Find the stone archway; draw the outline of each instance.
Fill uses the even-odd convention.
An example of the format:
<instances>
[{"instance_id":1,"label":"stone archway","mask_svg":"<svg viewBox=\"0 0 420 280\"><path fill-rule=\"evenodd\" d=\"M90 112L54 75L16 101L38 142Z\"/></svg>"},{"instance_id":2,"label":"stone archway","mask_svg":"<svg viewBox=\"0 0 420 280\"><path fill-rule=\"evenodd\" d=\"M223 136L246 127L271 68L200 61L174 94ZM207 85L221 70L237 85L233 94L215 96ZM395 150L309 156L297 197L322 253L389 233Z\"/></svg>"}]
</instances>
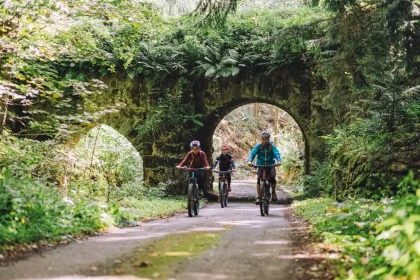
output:
<instances>
[{"instance_id":1,"label":"stone archway","mask_svg":"<svg viewBox=\"0 0 420 280\"><path fill-rule=\"evenodd\" d=\"M97 104L104 106L112 101L128 104L117 113L105 115L101 122L109 125L121 133L136 147L144 161L144 178L146 183L153 185L162 183L182 192L184 182L184 178L175 168L189 149L188 145L193 138L201 141L203 149L208 155L212 155L212 136L217 125L231 110L243 105L253 103L267 103L282 109L292 116L299 126L303 134L305 145L305 173L309 174L311 161L322 159L324 151L323 140L318 137L329 129L325 120L328 116L328 112L319 107L313 99L314 88L311 69L305 65L296 65L287 69L279 69L268 74L264 72L242 72L234 77L216 80L207 80L191 84L187 91L183 92L182 97L184 103L193 106L195 114L202 114L203 127L197 129L189 139L184 139L177 137L172 137L173 132L168 131L157 137L143 139L138 135L136 127L143 123L156 102L149 93L151 89L145 81L137 81L126 78L108 77L109 91L98 98ZM174 87L174 95L176 91Z\"/></svg>"}]
</instances>

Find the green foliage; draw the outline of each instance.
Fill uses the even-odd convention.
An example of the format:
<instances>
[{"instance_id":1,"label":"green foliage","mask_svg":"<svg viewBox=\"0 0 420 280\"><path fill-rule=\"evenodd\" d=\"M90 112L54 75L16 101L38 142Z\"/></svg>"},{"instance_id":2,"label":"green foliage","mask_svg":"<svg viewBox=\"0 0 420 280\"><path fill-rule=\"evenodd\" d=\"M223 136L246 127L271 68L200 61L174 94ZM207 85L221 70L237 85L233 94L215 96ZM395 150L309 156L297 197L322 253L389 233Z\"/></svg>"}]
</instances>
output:
<instances>
[{"instance_id":1,"label":"green foliage","mask_svg":"<svg viewBox=\"0 0 420 280\"><path fill-rule=\"evenodd\" d=\"M110 225L113 221L108 219L102 205L85 201L81 201L74 203L68 200L63 199L56 189L46 182L41 180L36 180L32 178L14 178L11 171L3 167L0 180L0 210L1 214L0 225L0 249L7 244L32 242L45 239L56 240L67 238L66 235L75 235L81 233L90 233L95 232Z\"/></svg>"},{"instance_id":2,"label":"green foliage","mask_svg":"<svg viewBox=\"0 0 420 280\"><path fill-rule=\"evenodd\" d=\"M312 171L310 175L305 176L305 187L304 192L305 196L310 197L320 197L318 196L332 197L334 193L334 183L331 176L332 172L332 166L326 162L320 163L316 161L312 167Z\"/></svg>"},{"instance_id":3,"label":"green foliage","mask_svg":"<svg viewBox=\"0 0 420 280\"><path fill-rule=\"evenodd\" d=\"M138 154L131 145L127 145L128 141L107 127L100 127L104 134L96 143L97 148L92 159L93 140L88 136L80 141L75 151L52 140L42 142L12 137L3 137L0 142L0 250L6 249L6 245L18 243L30 243L42 240L54 241L72 238L80 234L91 234L114 224L123 226L134 225L140 220L175 213L185 208L185 200L169 197L160 192L146 190L142 183L141 161ZM90 137L97 135L97 129L92 131ZM91 158L93 165L89 168Z\"/></svg>"},{"instance_id":4,"label":"green foliage","mask_svg":"<svg viewBox=\"0 0 420 280\"><path fill-rule=\"evenodd\" d=\"M132 60L136 49L123 48L127 44L112 40L121 37L133 46L138 45L139 41L152 36L154 32L159 32L160 20L149 5L135 1L109 1L103 0L91 1L88 7L85 1L33 1L25 4L21 1L7 1L7 8L0 11L0 33L4 39L0 43L2 59L0 63L0 104L5 116L1 123L0 132L7 129L27 135L67 140L75 134L77 130L88 123L96 121L102 114L112 112L119 104L105 108L99 108L90 100L93 96L101 93L107 87L97 79L98 72L102 74L113 72L122 64L129 64ZM134 53L126 54L133 49Z\"/></svg>"},{"instance_id":5,"label":"green foliage","mask_svg":"<svg viewBox=\"0 0 420 280\"><path fill-rule=\"evenodd\" d=\"M86 1L26 1L10 0L0 12L0 67L1 149L1 166L3 170L2 186L8 183L10 189L4 188L4 210L8 217L5 223L26 225L26 216L10 216L9 209L24 209L24 204L15 206L10 201L19 197L25 203L30 200L22 187L35 186L39 207L36 213L49 213L50 206L42 197L52 198L57 191L77 202L77 211L57 200L49 200L80 218L83 214L98 228L103 226L99 218L102 209L84 202L84 196L98 203L109 198L114 203L133 195L140 202L146 191L139 187L139 175L132 170L137 161L127 155L122 161L116 158L117 154L106 145L91 162L85 156L80 165L69 159L69 148L61 145L80 133L80 128L91 125L105 114L116 111L119 107L101 108L92 100L107 88L98 78L118 72L147 86L148 115L138 130L141 138L154 140L168 134L166 141L189 138L202 124L201 97L196 95L196 87L217 85L217 80L241 75L244 80L257 75L272 75L274 81L280 68L286 76L293 67L313 69L314 80L325 86L318 92L322 107L332 113L335 132L324 137L329 144L328 157L308 180L307 193L312 196L335 194L341 197L361 195L376 197L395 194L410 195L415 189L399 181L418 160L419 120L420 115L416 45L418 34L418 23L413 17L414 2L408 1L320 1L332 15L317 7L294 6L276 10L263 9L241 12L228 18L227 14L237 9L237 1L200 1L199 8L212 23L226 23L218 29L195 25L194 19L188 17L175 21L165 21L148 5L134 0L122 1L94 0L87 7ZM43 143L13 138L10 134L50 140ZM130 218L116 206L110 206L108 212ZM70 176L70 182L61 182ZM39 220L47 223L45 216ZM64 232L57 229L57 236Z\"/></svg>"},{"instance_id":6,"label":"green foliage","mask_svg":"<svg viewBox=\"0 0 420 280\"><path fill-rule=\"evenodd\" d=\"M227 50L226 49L224 53L220 53L218 46L216 46L213 48L206 46L203 59L204 60L198 61L199 65L195 68L199 75L203 75L207 78L216 78L234 76L239 73L240 70L238 66L238 54L235 50L231 49Z\"/></svg>"},{"instance_id":7,"label":"green foliage","mask_svg":"<svg viewBox=\"0 0 420 280\"><path fill-rule=\"evenodd\" d=\"M231 13L235 12L238 6L238 0L219 1L211 0L200 0L195 11L204 15L201 24L206 25L208 24L217 26L225 23L227 16Z\"/></svg>"},{"instance_id":8,"label":"green foliage","mask_svg":"<svg viewBox=\"0 0 420 280\"><path fill-rule=\"evenodd\" d=\"M332 246L341 252L339 258L343 258L346 262L338 262L340 274L340 279L398 279L402 278L415 279L419 278L420 256L420 209L418 205L420 201L420 187L419 182L412 179L412 175L408 175L401 183L417 189L417 195L412 194L396 199L388 199L377 202L370 200L362 200L348 201L344 203L333 203L328 199L306 201L294 203L297 213L306 217L314 223L313 232L322 238L324 244Z\"/></svg>"},{"instance_id":9,"label":"green foliage","mask_svg":"<svg viewBox=\"0 0 420 280\"><path fill-rule=\"evenodd\" d=\"M170 132L169 137L176 137L176 139L187 139L192 137L192 133L194 129L203 125L201 121L202 115L194 113L194 107L191 105L181 103L181 96L175 96L167 95L165 98L161 99L157 106L149 113L144 123L140 126L138 128L139 135L145 139L149 138L156 139L162 135ZM170 141L176 140L174 139Z\"/></svg>"},{"instance_id":10,"label":"green foliage","mask_svg":"<svg viewBox=\"0 0 420 280\"><path fill-rule=\"evenodd\" d=\"M418 123L419 113L416 109L418 105L406 106L400 119L405 121L393 126L393 132L388 131L387 119L377 118L366 120L361 120L334 130L334 134L324 136L328 145L328 160L315 169L315 171L307 179L307 195L311 196L323 194L332 195L339 200L355 196L374 197L389 196L401 193L398 186L401 179L410 169L408 164L403 170L395 170L394 165L414 157L420 152L414 143L419 131Z\"/></svg>"},{"instance_id":11,"label":"green foliage","mask_svg":"<svg viewBox=\"0 0 420 280\"><path fill-rule=\"evenodd\" d=\"M186 208L186 202L185 197L169 197L161 198L153 196L149 196L148 198L144 198L140 200L127 196L119 202L120 207L119 213L116 217L116 223L123 226L129 224L133 224L133 221L140 221L171 215L178 213L182 211Z\"/></svg>"},{"instance_id":12,"label":"green foliage","mask_svg":"<svg viewBox=\"0 0 420 280\"><path fill-rule=\"evenodd\" d=\"M334 184L336 198L341 199L350 196L359 195L374 197L385 195L393 195L399 192L397 186L402 177L407 174L409 167L405 170L393 170L393 164L400 162L406 162L408 158L416 157L419 152L415 144L419 131L418 123L420 119L420 113L418 109L418 102L411 105L406 105L395 114L393 124L389 126L389 119L376 117L368 120L361 120L334 130L334 134L325 136L326 141L329 146L329 157L327 162L333 169L328 173L314 174L315 178L309 179L308 183L317 185L316 180L328 180Z\"/></svg>"}]
</instances>

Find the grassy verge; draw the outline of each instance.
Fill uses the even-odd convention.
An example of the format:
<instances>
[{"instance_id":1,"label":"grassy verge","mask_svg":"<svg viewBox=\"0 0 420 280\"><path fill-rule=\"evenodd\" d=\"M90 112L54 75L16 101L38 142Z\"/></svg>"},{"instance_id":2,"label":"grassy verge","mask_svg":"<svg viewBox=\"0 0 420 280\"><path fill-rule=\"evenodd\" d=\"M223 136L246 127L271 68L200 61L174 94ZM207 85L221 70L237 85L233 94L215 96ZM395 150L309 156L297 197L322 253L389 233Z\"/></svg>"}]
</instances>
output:
<instances>
[{"instance_id":1,"label":"grassy verge","mask_svg":"<svg viewBox=\"0 0 420 280\"><path fill-rule=\"evenodd\" d=\"M164 217L169 216L185 211L186 207L186 198L183 196L173 196L171 197L149 197L141 200L134 198L127 198L120 202L121 207L119 209L118 214L116 217L118 225L123 226L128 225L133 222L137 222L146 221L151 219Z\"/></svg>"},{"instance_id":2,"label":"grassy verge","mask_svg":"<svg viewBox=\"0 0 420 280\"><path fill-rule=\"evenodd\" d=\"M338 256L337 267L339 274L338 279L399 279L416 280L420 278L420 189L416 195L408 195L399 198L379 201L367 200L354 200L341 203L337 203L327 198L305 200L292 203L296 214L307 218L313 225L312 232L321 239L326 247L337 252Z\"/></svg>"},{"instance_id":3,"label":"grassy verge","mask_svg":"<svg viewBox=\"0 0 420 280\"><path fill-rule=\"evenodd\" d=\"M95 201L89 197L78 196L73 198L63 198L56 188L49 186L47 182L30 178L16 178L5 172L0 177L0 226L0 262L15 259L28 252L35 251L46 246L67 243L75 239L79 239L89 235L93 235L105 230L111 226L126 226L135 225L139 222L175 214L185 210L186 202L185 197L163 197L156 195L149 195L145 197L126 197L122 200L112 204Z\"/></svg>"}]
</instances>

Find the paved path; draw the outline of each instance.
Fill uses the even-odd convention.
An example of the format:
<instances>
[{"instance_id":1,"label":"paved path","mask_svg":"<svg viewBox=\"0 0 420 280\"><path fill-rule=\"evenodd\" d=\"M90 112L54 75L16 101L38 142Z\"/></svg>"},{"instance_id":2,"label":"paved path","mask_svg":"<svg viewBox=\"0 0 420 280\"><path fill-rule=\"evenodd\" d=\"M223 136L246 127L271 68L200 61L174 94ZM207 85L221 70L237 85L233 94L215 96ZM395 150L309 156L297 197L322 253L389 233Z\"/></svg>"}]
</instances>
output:
<instances>
[{"instance_id":1,"label":"paved path","mask_svg":"<svg viewBox=\"0 0 420 280\"><path fill-rule=\"evenodd\" d=\"M174 279L294 279L294 263L291 248L291 233L293 229L284 216L286 206L278 205L272 205L269 217L260 217L258 206L248 203L230 203L228 207L223 209L216 203L207 206L202 209L199 216L190 218L185 214L178 215L165 220L153 221L138 227L121 229L116 229L109 233L48 251L41 255L35 255L26 260L4 267L0 267L0 279L4 280L25 279L43 279L47 280L70 279L140 279L130 275L118 276L89 277L89 271L95 270L103 264L127 257L133 249L141 247L149 241L174 232L220 230L224 232L217 247L205 252L182 268L185 269L179 272ZM224 230L227 225L231 226L231 230Z\"/></svg>"},{"instance_id":2,"label":"paved path","mask_svg":"<svg viewBox=\"0 0 420 280\"><path fill-rule=\"evenodd\" d=\"M261 217L259 213L259 207L252 203L231 203L235 200L255 200L255 180L233 180L230 202L227 208L222 209L218 203L208 205L201 210L199 216L191 218L183 214L163 220L152 221L141 226L132 228L115 229L106 234L53 249L0 269L0 280L33 279L57 280L70 279L109 279L141 279L131 275L119 276L89 276L101 274L97 267L106 266L116 260L128 258L133 250L145 245L149 241L177 232L206 231L212 230L223 231L223 235L217 247L205 252L195 259L188 261L177 274L175 279L262 279L266 280L275 279L297 279L294 273L295 265L291 248L293 228L284 216L286 205L272 204L269 217ZM281 202L287 200L287 195L282 191L278 189L277 194ZM224 230L229 226L230 230Z\"/></svg>"},{"instance_id":3,"label":"paved path","mask_svg":"<svg viewBox=\"0 0 420 280\"><path fill-rule=\"evenodd\" d=\"M230 193L229 200L232 201L255 201L256 191L256 179L254 180L232 180L231 186L232 192ZM280 188L276 188L276 192L278 199L277 204L286 204L291 202L290 196ZM218 183L214 182L212 187L216 190L217 188L217 184Z\"/></svg>"},{"instance_id":4,"label":"paved path","mask_svg":"<svg viewBox=\"0 0 420 280\"><path fill-rule=\"evenodd\" d=\"M292 229L284 216L285 206L276 205L271 207L271 215L267 217L261 217L257 206L251 204L233 203L226 209L222 209L218 206L207 209L213 212L213 217L208 220L219 225L231 225L234 227L225 233L219 245L215 248L206 252L196 259L181 273L175 279L238 279L245 280L257 279L261 280L280 279L294 279L294 269L295 263L292 255L291 240L290 234Z\"/></svg>"}]
</instances>

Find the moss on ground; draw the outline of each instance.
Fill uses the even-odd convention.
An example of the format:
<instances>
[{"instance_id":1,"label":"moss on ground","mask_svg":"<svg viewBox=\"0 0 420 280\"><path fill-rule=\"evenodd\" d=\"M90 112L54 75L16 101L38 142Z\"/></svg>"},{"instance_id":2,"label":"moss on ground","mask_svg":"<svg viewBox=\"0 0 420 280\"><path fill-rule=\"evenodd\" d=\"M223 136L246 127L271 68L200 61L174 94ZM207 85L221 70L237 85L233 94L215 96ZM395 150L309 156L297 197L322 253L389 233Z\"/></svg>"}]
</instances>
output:
<instances>
[{"instance_id":1,"label":"moss on ground","mask_svg":"<svg viewBox=\"0 0 420 280\"><path fill-rule=\"evenodd\" d=\"M186 265L187 261L197 255L213 247L220 239L222 235L221 231L213 232L195 232L175 234L168 235L161 239L152 242L138 250L138 253L129 258L114 268L113 274L134 275L141 277L156 279L167 279L173 277L175 272Z\"/></svg>"}]
</instances>

